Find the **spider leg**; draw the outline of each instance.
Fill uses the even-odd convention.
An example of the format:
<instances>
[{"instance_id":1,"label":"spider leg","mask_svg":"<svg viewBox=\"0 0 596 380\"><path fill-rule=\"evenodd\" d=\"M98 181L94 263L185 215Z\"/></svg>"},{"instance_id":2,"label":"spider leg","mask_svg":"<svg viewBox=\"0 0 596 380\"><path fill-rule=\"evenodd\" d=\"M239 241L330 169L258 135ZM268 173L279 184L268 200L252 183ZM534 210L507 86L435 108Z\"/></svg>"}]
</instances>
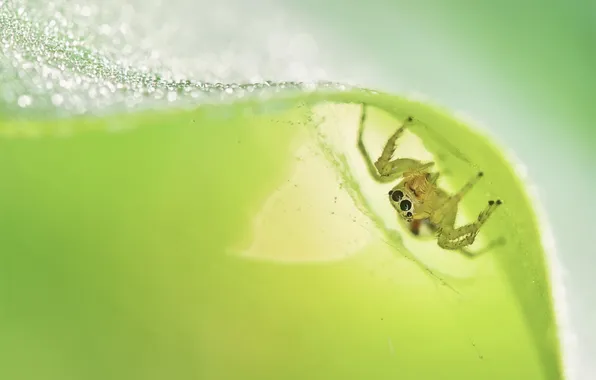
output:
<instances>
[{"instance_id":1,"label":"spider leg","mask_svg":"<svg viewBox=\"0 0 596 380\"><path fill-rule=\"evenodd\" d=\"M410 224L409 228L410 228L411 233L417 236L420 234L420 229L422 224L422 220L418 219L417 220L413 220Z\"/></svg>"},{"instance_id":2,"label":"spider leg","mask_svg":"<svg viewBox=\"0 0 596 380\"><path fill-rule=\"evenodd\" d=\"M429 173L428 178L429 183L435 184L435 186L440 175L439 171L434 173Z\"/></svg>"},{"instance_id":3,"label":"spider leg","mask_svg":"<svg viewBox=\"0 0 596 380\"><path fill-rule=\"evenodd\" d=\"M374 179L379 182L384 183L390 182L395 180L402 176L404 172L409 171L423 170L433 165L433 162L423 164L420 161L408 158L399 158L391 160L393 154L396 148L396 141L403 133L407 126L413 122L413 119L410 117L390 136L385 145L381 155L374 163L364 144L363 139L364 125L366 121L367 113L367 105L362 103L362 110L358 132L358 148L365 160L369 172Z\"/></svg>"},{"instance_id":4,"label":"spider leg","mask_svg":"<svg viewBox=\"0 0 596 380\"><path fill-rule=\"evenodd\" d=\"M471 245L474 241L482 225L487 221L490 216L502 202L500 200L494 201L492 200L488 202L487 207L479 214L477 219L475 222L456 228L451 225L442 226L438 236L438 244L441 248L453 250L462 248Z\"/></svg>"},{"instance_id":5,"label":"spider leg","mask_svg":"<svg viewBox=\"0 0 596 380\"><path fill-rule=\"evenodd\" d=\"M461 189L448 200L448 202L459 202L462 198L479 180L479 179L483 177L483 172L478 172L476 176L468 181Z\"/></svg>"},{"instance_id":6,"label":"spider leg","mask_svg":"<svg viewBox=\"0 0 596 380\"><path fill-rule=\"evenodd\" d=\"M488 202L488 206L479 214L476 221L461 227L455 228L454 226L459 203L464 195L471 190L483 175L480 171L475 177L471 179L455 194L447 199L443 206L436 211L432 217L431 222L438 227L438 238L437 242L440 247L452 250L461 249L472 244L479 231L480 228L494 211L502 202L500 200Z\"/></svg>"}]
</instances>

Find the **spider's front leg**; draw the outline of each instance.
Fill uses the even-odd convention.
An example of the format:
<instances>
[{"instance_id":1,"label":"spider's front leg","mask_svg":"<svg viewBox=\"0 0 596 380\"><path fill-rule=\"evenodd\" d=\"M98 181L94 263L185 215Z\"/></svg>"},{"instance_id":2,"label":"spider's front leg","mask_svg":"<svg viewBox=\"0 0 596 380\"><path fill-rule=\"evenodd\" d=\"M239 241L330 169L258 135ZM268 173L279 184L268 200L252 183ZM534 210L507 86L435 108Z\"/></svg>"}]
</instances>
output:
<instances>
[{"instance_id":1,"label":"spider's front leg","mask_svg":"<svg viewBox=\"0 0 596 380\"><path fill-rule=\"evenodd\" d=\"M443 207L436 211L433 219L439 220L438 227L438 245L442 248L452 250L461 249L473 243L481 227L488 219L498 206L502 204L501 200L490 200L487 206L478 216L475 222L456 228L454 226L459 202L464 194L469 191L482 175L480 172L477 177L468 182L458 193L448 199Z\"/></svg>"},{"instance_id":2,"label":"spider's front leg","mask_svg":"<svg viewBox=\"0 0 596 380\"><path fill-rule=\"evenodd\" d=\"M408 126L413 123L413 117L408 117L404 122L389 138L385 145L381 155L374 163L367 151L363 141L363 134L366 117L367 106L363 103L358 133L358 147L366 162L369 171L373 178L382 183L390 182L395 180L402 176L404 172L409 171L424 170L435 164L433 162L425 163L409 158L399 158L391 160L393 154L396 148L397 140L403 133Z\"/></svg>"}]
</instances>

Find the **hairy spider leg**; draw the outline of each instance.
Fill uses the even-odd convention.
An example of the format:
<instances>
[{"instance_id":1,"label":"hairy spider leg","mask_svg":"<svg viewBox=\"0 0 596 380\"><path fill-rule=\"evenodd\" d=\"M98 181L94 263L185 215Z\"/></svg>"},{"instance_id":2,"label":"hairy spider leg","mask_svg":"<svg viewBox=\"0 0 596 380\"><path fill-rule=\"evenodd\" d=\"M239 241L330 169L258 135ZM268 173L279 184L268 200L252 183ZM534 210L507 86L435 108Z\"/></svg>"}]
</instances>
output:
<instances>
[{"instance_id":1,"label":"hairy spider leg","mask_svg":"<svg viewBox=\"0 0 596 380\"><path fill-rule=\"evenodd\" d=\"M475 222L456 228L454 226L459 203L463 196L475 185L483 175L481 171L476 177L467 182L461 190L450 198L433 216L433 219L439 220L438 240L437 242L440 247L446 249L460 249L473 243L482 225L487 221L489 217L502 202L499 200L496 201L490 200L487 206L478 216Z\"/></svg>"},{"instance_id":2,"label":"hairy spider leg","mask_svg":"<svg viewBox=\"0 0 596 380\"><path fill-rule=\"evenodd\" d=\"M396 148L396 141L403 133L407 126L413 122L413 118L409 117L389 138L384 147L382 154L374 164L363 142L363 133L367 115L367 108L366 104L362 104L362 111L359 125L358 136L358 148L365 160L368 170L373 178L378 182L385 183L399 179L405 172L423 170L433 165L433 162L425 163L421 163L420 161L408 158L399 158L391 160L393 154Z\"/></svg>"}]
</instances>

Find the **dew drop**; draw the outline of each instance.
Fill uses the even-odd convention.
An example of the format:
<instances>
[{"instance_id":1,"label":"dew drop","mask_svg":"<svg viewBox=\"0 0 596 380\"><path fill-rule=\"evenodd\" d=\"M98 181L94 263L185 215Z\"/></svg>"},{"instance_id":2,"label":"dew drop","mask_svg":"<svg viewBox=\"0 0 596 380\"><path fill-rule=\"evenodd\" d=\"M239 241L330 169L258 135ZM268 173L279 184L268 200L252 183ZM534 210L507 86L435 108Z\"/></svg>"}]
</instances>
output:
<instances>
[{"instance_id":1,"label":"dew drop","mask_svg":"<svg viewBox=\"0 0 596 380\"><path fill-rule=\"evenodd\" d=\"M31 96L27 95L20 95L18 99L18 105L23 108L28 107L32 104L33 100Z\"/></svg>"},{"instance_id":2,"label":"dew drop","mask_svg":"<svg viewBox=\"0 0 596 380\"><path fill-rule=\"evenodd\" d=\"M273 67L295 79L307 78L319 68L309 66L310 58L319 49L310 35L297 33L289 34L281 28L271 47L275 47L270 56L260 57L258 52L234 44L196 49L197 55L190 57L175 55L177 41L186 40L187 34L194 38L193 31L205 30L205 26L186 25L178 20L167 19L162 8L148 4L141 7L123 6L115 0L103 1L101 6L88 2L72 2L68 0L54 0L33 6L31 0L0 0L0 107L20 115L71 115L87 112L107 112L111 109L130 109L147 105L158 107L184 103L197 104L197 99L207 101L228 100L230 95L238 98L250 96L264 96L287 89L314 90L319 85L288 82L264 81ZM198 36L197 46L211 39ZM244 78L243 84L234 84L232 79ZM269 50L265 47L260 53L267 55ZM291 47L297 52L288 52ZM229 20L230 25L238 24Z\"/></svg>"},{"instance_id":3,"label":"dew drop","mask_svg":"<svg viewBox=\"0 0 596 380\"><path fill-rule=\"evenodd\" d=\"M64 100L63 96L60 94L53 94L51 98L52 103L56 106L61 106Z\"/></svg>"}]
</instances>

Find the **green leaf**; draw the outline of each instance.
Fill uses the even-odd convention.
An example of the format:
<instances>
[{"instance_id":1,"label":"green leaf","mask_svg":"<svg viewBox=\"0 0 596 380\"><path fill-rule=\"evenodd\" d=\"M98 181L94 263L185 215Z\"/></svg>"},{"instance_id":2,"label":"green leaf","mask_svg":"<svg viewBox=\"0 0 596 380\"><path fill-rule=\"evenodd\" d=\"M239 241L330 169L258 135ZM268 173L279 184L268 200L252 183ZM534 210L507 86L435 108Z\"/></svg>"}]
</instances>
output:
<instances>
[{"instance_id":1,"label":"green leaf","mask_svg":"<svg viewBox=\"0 0 596 380\"><path fill-rule=\"evenodd\" d=\"M343 102L364 103L379 109L370 129L376 129L377 134L383 136L376 147L379 153L386 139L408 115L423 121L422 125L410 129L419 139L405 140L406 150L430 153L441 172L446 174L442 185L455 191L480 170L485 173L485 178L466 196L462 205L468 220L460 220L462 224L473 220L489 199L501 199L506 203L483 228L478 240L483 239L488 258L481 256L471 261L494 261L507 288L506 292L514 295L510 302L519 308L542 367L545 378L560 379L563 375L559 353L559 346L551 292L540 223L535 214L533 202L521 180L514 170L514 164L506 158L500 149L485 136L450 116L449 112L422 103L384 94L370 96L359 92L329 97ZM378 225L403 253L435 271L450 272L450 276L441 276L452 285L461 284L461 292L469 303L475 302L470 294L483 298L488 296L488 291L484 294L470 290L469 286L479 289L484 281L488 284L496 279L489 275L483 278L481 266L485 263L462 263L462 259L454 257L452 252L444 252L432 242L423 244L412 244L413 237L394 238L385 225L377 222ZM332 140L325 143L327 149L342 157L353 154L354 148L348 144L340 148ZM339 126L342 135L352 125L351 135L355 135L356 115L352 115L351 119ZM342 160L335 160L341 172L352 173ZM380 191L381 199L385 201L387 191ZM476 275L465 275L464 271L473 271ZM412 248L404 249L405 239ZM350 175L344 175L351 183L354 177ZM504 329L504 326L495 325L494 329ZM505 244L493 244L505 239Z\"/></svg>"},{"instance_id":2,"label":"green leaf","mask_svg":"<svg viewBox=\"0 0 596 380\"><path fill-rule=\"evenodd\" d=\"M0 279L2 314L2 378L14 378L34 355L37 364L24 378L70 372L78 378L131 378L143 371L207 378L403 378L562 379L555 323L539 226L531 200L507 159L487 138L434 107L399 97L356 90L343 92L321 91L306 93L283 93L267 101L252 100L180 110L54 120L0 122L2 183L0 202L2 229ZM446 187L456 189L480 168L487 174L463 202L463 212L469 219L492 197L505 202L481 230L479 245L504 237L506 242L471 260L457 252L441 250L432 239L419 241L398 225L386 198L386 190L369 179L356 148L356 129L363 101L372 106L365 133L370 152L379 151L384 140L406 115L414 115L425 123L405 140L405 150L437 159ZM44 138L18 138L45 134ZM60 131L72 131L65 139Z\"/></svg>"}]
</instances>

